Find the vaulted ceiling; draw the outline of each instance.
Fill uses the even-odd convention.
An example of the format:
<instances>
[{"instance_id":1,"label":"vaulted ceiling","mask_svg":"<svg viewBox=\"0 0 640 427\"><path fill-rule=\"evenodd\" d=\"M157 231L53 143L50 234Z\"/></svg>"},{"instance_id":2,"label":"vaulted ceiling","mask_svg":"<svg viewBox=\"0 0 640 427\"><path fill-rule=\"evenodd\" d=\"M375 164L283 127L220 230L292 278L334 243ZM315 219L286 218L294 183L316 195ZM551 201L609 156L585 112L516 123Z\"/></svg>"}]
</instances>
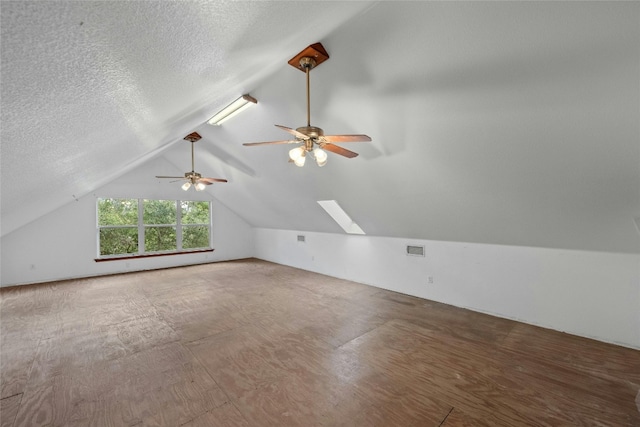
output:
<instances>
[{"instance_id":1,"label":"vaulted ceiling","mask_svg":"<svg viewBox=\"0 0 640 427\"><path fill-rule=\"evenodd\" d=\"M203 2L73 2L2 1L1 8L1 190L3 235L161 156L185 171L189 163L188 145L181 138L196 130L204 137L196 146L196 171L230 180L228 184L210 186L207 191L255 227L341 232L316 202L334 198L369 235L639 253L640 239L634 221L640 214L640 2ZM311 124L322 127L327 134L366 133L373 141L345 146L361 155L351 160L330 153L327 165L321 169L309 161L303 169L286 162L289 146L243 147L242 142L288 139L274 124L295 128L306 124L305 76L286 62L309 44L321 42L331 58L311 72ZM258 105L216 128L205 123L209 116L245 92L258 99Z\"/></svg>"}]
</instances>

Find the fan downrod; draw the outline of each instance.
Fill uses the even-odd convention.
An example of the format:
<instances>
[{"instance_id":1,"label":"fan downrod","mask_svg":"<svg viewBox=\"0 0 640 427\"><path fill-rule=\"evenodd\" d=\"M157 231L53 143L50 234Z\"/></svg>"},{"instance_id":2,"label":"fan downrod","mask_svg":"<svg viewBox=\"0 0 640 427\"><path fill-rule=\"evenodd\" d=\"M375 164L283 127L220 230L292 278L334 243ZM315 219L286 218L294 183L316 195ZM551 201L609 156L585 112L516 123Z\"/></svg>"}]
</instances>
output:
<instances>
[{"instance_id":1,"label":"fan downrod","mask_svg":"<svg viewBox=\"0 0 640 427\"><path fill-rule=\"evenodd\" d=\"M307 116L307 128L311 128L310 121L310 72L317 64L316 60L311 57L303 56L305 57L300 58L300 67L305 70L306 76L306 80Z\"/></svg>"}]
</instances>

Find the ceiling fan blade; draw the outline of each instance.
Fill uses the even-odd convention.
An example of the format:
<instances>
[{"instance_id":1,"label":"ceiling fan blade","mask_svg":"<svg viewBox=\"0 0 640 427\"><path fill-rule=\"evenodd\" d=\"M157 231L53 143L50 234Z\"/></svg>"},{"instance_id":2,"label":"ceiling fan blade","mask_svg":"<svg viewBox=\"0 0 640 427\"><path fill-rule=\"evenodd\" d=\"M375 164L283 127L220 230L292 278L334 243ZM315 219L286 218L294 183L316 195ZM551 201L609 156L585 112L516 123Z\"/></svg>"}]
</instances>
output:
<instances>
[{"instance_id":1,"label":"ceiling fan blade","mask_svg":"<svg viewBox=\"0 0 640 427\"><path fill-rule=\"evenodd\" d=\"M343 156L345 157L352 158L358 156L358 153L345 149L339 146L335 145L331 143L326 143L322 145L321 144L321 148Z\"/></svg>"},{"instance_id":2,"label":"ceiling fan blade","mask_svg":"<svg viewBox=\"0 0 640 427\"><path fill-rule=\"evenodd\" d=\"M215 178L201 177L203 178L198 179L198 182L201 182L207 185L210 185L214 183L215 182L220 182L224 183L229 182L225 179Z\"/></svg>"},{"instance_id":3,"label":"ceiling fan blade","mask_svg":"<svg viewBox=\"0 0 640 427\"><path fill-rule=\"evenodd\" d=\"M306 135L294 129L285 126L279 125L274 125L277 127L295 136L300 139L307 139L310 138Z\"/></svg>"},{"instance_id":4,"label":"ceiling fan blade","mask_svg":"<svg viewBox=\"0 0 640 427\"><path fill-rule=\"evenodd\" d=\"M297 143L300 141L296 140L282 140L280 141L273 141L263 142L247 143L243 143L244 146L254 146L263 145L282 144L286 144Z\"/></svg>"},{"instance_id":5,"label":"ceiling fan blade","mask_svg":"<svg viewBox=\"0 0 640 427\"><path fill-rule=\"evenodd\" d=\"M185 179L185 176L156 176L156 178L163 178L180 179Z\"/></svg>"},{"instance_id":6,"label":"ceiling fan blade","mask_svg":"<svg viewBox=\"0 0 640 427\"><path fill-rule=\"evenodd\" d=\"M326 142L331 143L362 142L372 141L369 136L362 134L357 134L355 135L326 135L322 137Z\"/></svg>"}]
</instances>

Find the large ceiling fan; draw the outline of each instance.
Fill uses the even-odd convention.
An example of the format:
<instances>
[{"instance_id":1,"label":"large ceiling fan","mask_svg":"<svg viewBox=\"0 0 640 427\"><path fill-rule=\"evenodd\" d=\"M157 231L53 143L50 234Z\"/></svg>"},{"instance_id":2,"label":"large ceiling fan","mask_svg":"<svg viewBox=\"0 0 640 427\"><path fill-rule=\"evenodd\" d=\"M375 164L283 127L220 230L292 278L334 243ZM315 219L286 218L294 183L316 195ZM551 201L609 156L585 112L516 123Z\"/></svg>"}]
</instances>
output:
<instances>
[{"instance_id":1,"label":"large ceiling fan","mask_svg":"<svg viewBox=\"0 0 640 427\"><path fill-rule=\"evenodd\" d=\"M370 137L362 134L350 135L324 135L323 129L310 125L310 97L309 80L310 70L314 68L329 58L328 54L320 42L309 46L288 62L291 65L306 73L307 115L307 125L296 129L280 125L275 126L293 135L296 139L264 142L246 143L242 145L249 146L280 144L302 144L289 151L290 160L300 167L304 166L307 155L312 155L320 167L326 165L328 151L350 158L355 157L359 154L343 148L333 143L362 142L371 141Z\"/></svg>"},{"instance_id":2,"label":"large ceiling fan","mask_svg":"<svg viewBox=\"0 0 640 427\"><path fill-rule=\"evenodd\" d=\"M183 138L187 141L191 142L191 153L192 171L184 173L184 177L174 176L156 176L156 178L165 178L174 179L176 180L171 182L181 181L185 181L181 188L186 191L192 186L194 187L196 191L201 191L205 189L207 185L211 185L215 182L222 182L226 183L227 179L202 177L200 173L195 172L194 163L194 143L202 138L196 131Z\"/></svg>"}]
</instances>

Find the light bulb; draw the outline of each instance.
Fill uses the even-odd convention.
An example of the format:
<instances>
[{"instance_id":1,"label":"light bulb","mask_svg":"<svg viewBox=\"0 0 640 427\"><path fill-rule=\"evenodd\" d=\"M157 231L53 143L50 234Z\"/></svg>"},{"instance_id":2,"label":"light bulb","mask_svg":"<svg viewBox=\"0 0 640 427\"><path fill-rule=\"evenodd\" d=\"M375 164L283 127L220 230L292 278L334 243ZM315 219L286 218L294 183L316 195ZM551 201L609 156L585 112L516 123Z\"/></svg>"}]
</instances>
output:
<instances>
[{"instance_id":1,"label":"light bulb","mask_svg":"<svg viewBox=\"0 0 640 427\"><path fill-rule=\"evenodd\" d=\"M303 167L305 163L306 159L306 158L304 155L294 160L294 164L299 167Z\"/></svg>"},{"instance_id":2,"label":"light bulb","mask_svg":"<svg viewBox=\"0 0 640 427\"><path fill-rule=\"evenodd\" d=\"M320 148L315 148L313 152L318 166L321 167L325 165L326 165L327 159L327 153L323 150Z\"/></svg>"},{"instance_id":3,"label":"light bulb","mask_svg":"<svg viewBox=\"0 0 640 427\"><path fill-rule=\"evenodd\" d=\"M186 191L191 187L191 183L188 181L184 183L181 187L184 191Z\"/></svg>"},{"instance_id":4,"label":"light bulb","mask_svg":"<svg viewBox=\"0 0 640 427\"><path fill-rule=\"evenodd\" d=\"M304 148L301 146L293 148L289 151L289 155L290 159L294 161L294 162L304 156L305 152Z\"/></svg>"},{"instance_id":5,"label":"light bulb","mask_svg":"<svg viewBox=\"0 0 640 427\"><path fill-rule=\"evenodd\" d=\"M201 191L205 189L206 187L205 183L199 182L195 184L195 187L196 191Z\"/></svg>"}]
</instances>

